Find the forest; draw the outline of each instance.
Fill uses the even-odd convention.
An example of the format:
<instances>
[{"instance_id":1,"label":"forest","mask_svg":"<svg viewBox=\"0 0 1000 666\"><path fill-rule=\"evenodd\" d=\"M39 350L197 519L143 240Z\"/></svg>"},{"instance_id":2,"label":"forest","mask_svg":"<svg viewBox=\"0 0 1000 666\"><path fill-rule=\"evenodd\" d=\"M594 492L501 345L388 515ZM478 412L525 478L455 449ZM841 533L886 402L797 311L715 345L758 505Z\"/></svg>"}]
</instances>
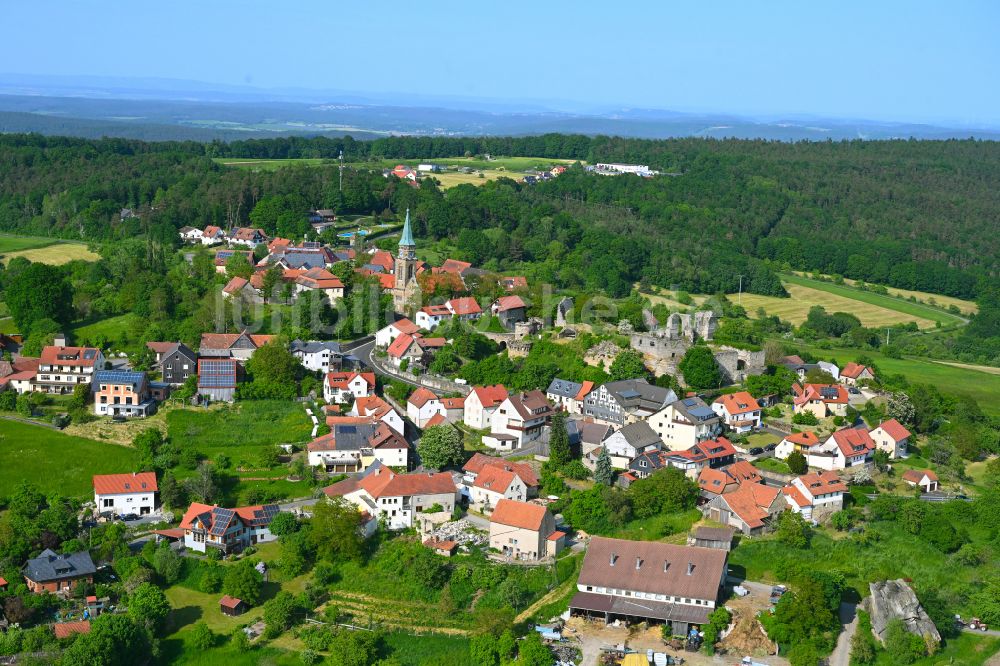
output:
<instances>
[{"instance_id":1,"label":"forest","mask_svg":"<svg viewBox=\"0 0 1000 666\"><path fill-rule=\"evenodd\" d=\"M255 224L293 238L309 231L302 214L311 207L330 207L341 213L395 214L410 206L422 240L448 240L466 259L499 270L529 266L534 274L559 286L603 290L613 296L626 296L635 281L701 293L736 292L741 274L745 291L784 296L775 269L813 270L904 288L974 299L995 280L1000 262L1000 240L982 231L1000 217L1000 150L995 143L975 141L912 141L801 143L701 139L647 140L555 135L515 138L437 138L395 137L370 141L300 137L208 143L146 142L118 139L88 140L28 135L0 136L0 229L4 231L101 241L148 237L163 244L177 244L177 227ZM598 178L577 167L555 179L531 187L505 179L479 187L461 186L444 191L427 179L414 189L356 162L370 158L425 159L481 153L644 163L667 172L658 178ZM345 171L344 192L338 190L336 164L264 172L230 169L215 164L210 157L334 157L342 150L355 164ZM145 211L140 218L118 219L122 206Z\"/></svg>"}]
</instances>

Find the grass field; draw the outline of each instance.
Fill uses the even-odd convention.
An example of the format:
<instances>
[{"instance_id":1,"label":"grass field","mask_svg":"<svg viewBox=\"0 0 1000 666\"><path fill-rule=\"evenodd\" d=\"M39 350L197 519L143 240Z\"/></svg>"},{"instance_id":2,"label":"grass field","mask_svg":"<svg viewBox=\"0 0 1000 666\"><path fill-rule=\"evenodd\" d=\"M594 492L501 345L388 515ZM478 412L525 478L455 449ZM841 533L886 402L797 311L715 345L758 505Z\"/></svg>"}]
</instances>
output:
<instances>
[{"instance_id":1,"label":"grass field","mask_svg":"<svg viewBox=\"0 0 1000 666\"><path fill-rule=\"evenodd\" d=\"M57 492L68 496L84 498L92 494L92 474L132 472L137 457L131 448L67 435L51 429L0 418L0 495L10 491L23 479L37 485L44 493Z\"/></svg>"},{"instance_id":2,"label":"grass field","mask_svg":"<svg viewBox=\"0 0 1000 666\"><path fill-rule=\"evenodd\" d=\"M1000 375L925 360L905 358L901 359L893 359L876 352L865 352L883 372L905 375L910 382L934 384L943 392L969 395L977 401L984 412L996 416L1000 416ZM854 350L809 348L820 359L834 359L840 364L855 360L861 352Z\"/></svg>"},{"instance_id":3,"label":"grass field","mask_svg":"<svg viewBox=\"0 0 1000 666\"><path fill-rule=\"evenodd\" d=\"M285 401L272 401L265 400L224 405L218 404L210 408L187 408L171 411L167 416L168 433L173 438L180 438L195 449L211 457L223 452L238 463L240 456L246 455L253 459L266 447L282 443L301 443L309 440L312 424L300 403Z\"/></svg>"},{"instance_id":4,"label":"grass field","mask_svg":"<svg viewBox=\"0 0 1000 666\"><path fill-rule=\"evenodd\" d=\"M73 339L81 344L94 343L99 339L109 342L121 341L125 336L135 317L130 313L89 322L82 322L73 328Z\"/></svg>"},{"instance_id":5,"label":"grass field","mask_svg":"<svg viewBox=\"0 0 1000 666\"><path fill-rule=\"evenodd\" d=\"M100 256L90 251L85 245L77 243L69 243L42 237L1 236L0 241L0 260L5 264L17 256L22 256L33 262L60 265L73 260L96 261Z\"/></svg>"},{"instance_id":6,"label":"grass field","mask_svg":"<svg viewBox=\"0 0 1000 666\"><path fill-rule=\"evenodd\" d=\"M974 313L978 311L978 304L972 301L926 292L910 290L893 287L886 287L888 293L894 296L905 299L914 298L925 303L947 308L953 305L957 307L962 313L969 314ZM845 278L844 282L849 285L856 285L859 281ZM800 272L794 274L800 277L809 278L808 274Z\"/></svg>"}]
</instances>

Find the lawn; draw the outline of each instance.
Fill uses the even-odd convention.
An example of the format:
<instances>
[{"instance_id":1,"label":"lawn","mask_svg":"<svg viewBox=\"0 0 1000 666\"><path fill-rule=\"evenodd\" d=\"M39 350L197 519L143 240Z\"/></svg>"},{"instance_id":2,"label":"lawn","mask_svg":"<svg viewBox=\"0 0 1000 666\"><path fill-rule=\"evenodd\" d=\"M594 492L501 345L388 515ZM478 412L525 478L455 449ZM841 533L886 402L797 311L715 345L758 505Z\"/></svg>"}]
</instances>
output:
<instances>
[{"instance_id":1,"label":"lawn","mask_svg":"<svg viewBox=\"0 0 1000 666\"><path fill-rule=\"evenodd\" d=\"M60 265L74 260L95 261L100 258L99 255L89 250L86 245L53 241L49 239L36 239L40 241L45 241L44 245L35 245L29 248L14 251L8 250L3 251L2 262L6 264L12 258L16 256L22 256L33 262ZM0 245L4 241L0 240Z\"/></svg>"},{"instance_id":2,"label":"lawn","mask_svg":"<svg viewBox=\"0 0 1000 666\"><path fill-rule=\"evenodd\" d=\"M385 646L403 666L421 666L428 663L439 664L448 664L454 666L474 666L469 650L470 640L464 637L429 634L417 636L401 632L392 632L384 635Z\"/></svg>"},{"instance_id":3,"label":"lawn","mask_svg":"<svg viewBox=\"0 0 1000 666\"><path fill-rule=\"evenodd\" d=\"M0 235L0 254L4 254L48 246L56 242L54 239L43 237L16 236Z\"/></svg>"},{"instance_id":4,"label":"lawn","mask_svg":"<svg viewBox=\"0 0 1000 666\"><path fill-rule=\"evenodd\" d=\"M807 348L820 359L835 359L841 366L846 362L856 360L859 355L863 353L872 358L875 363L882 372L904 375L910 382L932 384L945 393L964 394L976 400L984 412L994 416L1000 416L1000 375L918 359L907 358L897 359L887 357L877 352L860 352L858 350Z\"/></svg>"},{"instance_id":5,"label":"lawn","mask_svg":"<svg viewBox=\"0 0 1000 666\"><path fill-rule=\"evenodd\" d=\"M235 462L240 453L247 451L258 453L264 447L284 443L301 443L310 440L312 424L301 403L292 401L262 400L241 402L230 405L217 404L209 408L188 407L171 411L167 416L168 433L173 438L179 438L195 449L211 457L219 453L227 453Z\"/></svg>"},{"instance_id":6,"label":"lawn","mask_svg":"<svg viewBox=\"0 0 1000 666\"><path fill-rule=\"evenodd\" d=\"M774 458L764 458L754 461L754 465L760 469L781 474L792 474L791 470L785 462Z\"/></svg>"},{"instance_id":7,"label":"lawn","mask_svg":"<svg viewBox=\"0 0 1000 666\"><path fill-rule=\"evenodd\" d=\"M1000 652L1000 638L966 633L954 639L949 639L939 652L931 656L926 657L913 662L911 666L938 666L944 664L954 664L964 666L979 666L987 663L991 656ZM876 666L896 666L889 655L885 650L879 652Z\"/></svg>"},{"instance_id":8,"label":"lawn","mask_svg":"<svg viewBox=\"0 0 1000 666\"><path fill-rule=\"evenodd\" d=\"M73 497L85 498L91 496L93 474L130 472L134 470L136 456L133 450L125 447L67 435L48 428L2 419L0 423L0 494L4 494L15 487L22 479L31 482L44 492L56 492Z\"/></svg>"},{"instance_id":9,"label":"lawn","mask_svg":"<svg viewBox=\"0 0 1000 666\"><path fill-rule=\"evenodd\" d=\"M95 344L99 342L108 343L119 343L127 339L127 335L135 315L129 313L97 320L85 322L79 322L72 330L74 340L79 344Z\"/></svg>"},{"instance_id":10,"label":"lawn","mask_svg":"<svg viewBox=\"0 0 1000 666\"><path fill-rule=\"evenodd\" d=\"M846 312L856 315L864 326L876 328L914 321L922 329L933 328L936 324L934 319L902 312L883 303L872 303L862 300L862 296L879 296L847 288L847 294L833 293L817 287L785 282L785 286L791 297L783 298L744 293L740 296L736 294L729 294L730 301L741 304L750 316L755 316L758 309L763 308L767 315L772 315L796 325L804 322L811 307L818 305L823 306L827 312ZM929 308L940 320L949 317L949 322L954 321L954 317L946 313ZM916 305L887 297L879 297L896 304ZM832 286L821 282L814 282L815 285Z\"/></svg>"},{"instance_id":11,"label":"lawn","mask_svg":"<svg viewBox=\"0 0 1000 666\"><path fill-rule=\"evenodd\" d=\"M886 287L887 292L894 296L905 299L914 298L925 303L945 308L955 305L962 313L969 314L976 313L979 305L973 301L927 292L911 290L894 287ZM845 278L844 282L849 285L856 285L860 281ZM808 274L796 271L794 274L800 277L809 278Z\"/></svg>"}]
</instances>

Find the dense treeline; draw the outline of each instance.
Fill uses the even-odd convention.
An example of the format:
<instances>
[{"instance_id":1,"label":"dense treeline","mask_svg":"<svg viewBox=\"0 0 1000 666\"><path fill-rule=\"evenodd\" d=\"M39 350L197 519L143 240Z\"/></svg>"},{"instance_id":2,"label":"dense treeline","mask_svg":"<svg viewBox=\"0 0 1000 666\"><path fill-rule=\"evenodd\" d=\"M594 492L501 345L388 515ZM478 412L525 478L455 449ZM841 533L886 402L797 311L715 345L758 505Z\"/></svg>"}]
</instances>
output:
<instances>
[{"instance_id":1,"label":"dense treeline","mask_svg":"<svg viewBox=\"0 0 1000 666\"><path fill-rule=\"evenodd\" d=\"M426 238L456 240L469 255L485 253L502 265L553 261L543 273L585 273L576 281L621 295L635 280L700 292L734 291L742 274L746 290L764 294L782 294L780 285L761 259L789 268L824 271L881 284L972 298L997 274L1000 240L986 231L1000 216L1000 147L988 141L914 141L802 143L699 139L647 140L558 135L511 138L394 137L362 142L350 138L300 137L208 143L186 142L149 143L119 139L95 141L31 135L0 136L0 229L88 239L129 238L141 233L166 241L180 225L245 224L260 198L280 196L299 206L328 206L344 212L370 213L415 206ZM349 170L344 195L336 192L336 165L262 172L224 169L207 158L221 156L257 158L336 157L342 149L350 161L372 158L427 159L482 153L644 163L672 174L647 180L632 177L598 178L577 170L530 189L507 181L478 191L465 187L443 193L426 183L418 194L373 172ZM122 206L153 208L140 219L116 219Z\"/></svg>"}]
</instances>

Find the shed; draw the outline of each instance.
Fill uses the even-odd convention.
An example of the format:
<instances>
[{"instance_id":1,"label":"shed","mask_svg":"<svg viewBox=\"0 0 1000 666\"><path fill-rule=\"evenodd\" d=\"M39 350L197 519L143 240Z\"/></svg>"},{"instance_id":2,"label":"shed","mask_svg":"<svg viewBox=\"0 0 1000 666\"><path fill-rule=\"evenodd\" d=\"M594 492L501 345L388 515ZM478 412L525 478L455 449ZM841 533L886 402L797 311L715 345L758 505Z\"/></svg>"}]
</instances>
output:
<instances>
[{"instance_id":1,"label":"shed","mask_svg":"<svg viewBox=\"0 0 1000 666\"><path fill-rule=\"evenodd\" d=\"M246 604L239 599L226 595L220 599L220 609L222 613L231 616L238 616L247 611Z\"/></svg>"},{"instance_id":2,"label":"shed","mask_svg":"<svg viewBox=\"0 0 1000 666\"><path fill-rule=\"evenodd\" d=\"M422 543L426 546L431 549L437 554L447 557L452 557L458 546L458 542L451 540L442 540L434 538L429 538Z\"/></svg>"},{"instance_id":3,"label":"shed","mask_svg":"<svg viewBox=\"0 0 1000 666\"><path fill-rule=\"evenodd\" d=\"M720 549L727 551L731 550L733 538L735 531L732 527L718 527L698 526L688 537L686 545Z\"/></svg>"}]
</instances>

